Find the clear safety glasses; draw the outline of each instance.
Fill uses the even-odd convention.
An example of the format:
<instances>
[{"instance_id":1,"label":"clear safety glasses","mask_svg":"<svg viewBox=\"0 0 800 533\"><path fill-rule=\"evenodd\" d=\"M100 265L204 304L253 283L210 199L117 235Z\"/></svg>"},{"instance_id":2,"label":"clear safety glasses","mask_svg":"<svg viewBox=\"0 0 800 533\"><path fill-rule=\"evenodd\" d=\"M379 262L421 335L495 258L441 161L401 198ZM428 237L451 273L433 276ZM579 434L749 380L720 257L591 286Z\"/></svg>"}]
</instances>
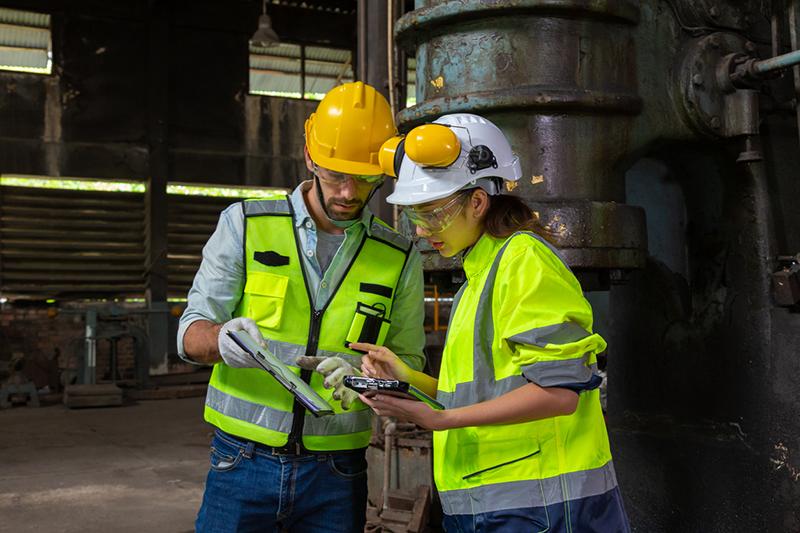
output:
<instances>
[{"instance_id":1,"label":"clear safety glasses","mask_svg":"<svg viewBox=\"0 0 800 533\"><path fill-rule=\"evenodd\" d=\"M449 227L464 208L471 194L471 189L460 193L444 204L433 208L419 208L412 206L405 208L404 211L411 222L429 233L438 233L443 231Z\"/></svg>"},{"instance_id":2,"label":"clear safety glasses","mask_svg":"<svg viewBox=\"0 0 800 533\"><path fill-rule=\"evenodd\" d=\"M345 184L348 180L352 178L357 186L361 188L369 188L381 184L384 180L384 174L374 175L367 175L347 174L336 172L326 169L321 169L315 162L313 165L314 173L322 182L335 187L340 187Z\"/></svg>"}]
</instances>

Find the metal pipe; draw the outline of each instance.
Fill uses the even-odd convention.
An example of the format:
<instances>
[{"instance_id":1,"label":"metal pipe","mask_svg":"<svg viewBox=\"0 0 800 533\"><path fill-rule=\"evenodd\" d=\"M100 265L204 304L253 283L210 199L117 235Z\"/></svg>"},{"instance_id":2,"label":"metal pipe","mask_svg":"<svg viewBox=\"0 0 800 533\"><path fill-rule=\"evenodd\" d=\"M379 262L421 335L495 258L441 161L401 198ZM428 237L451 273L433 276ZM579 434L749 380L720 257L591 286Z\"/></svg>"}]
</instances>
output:
<instances>
[{"instance_id":1,"label":"metal pipe","mask_svg":"<svg viewBox=\"0 0 800 533\"><path fill-rule=\"evenodd\" d=\"M781 39L781 21L782 19L781 14L783 10L782 0L773 0L772 5L772 12L770 24L771 28L772 57L779 56L781 49L780 43Z\"/></svg>"},{"instance_id":2,"label":"metal pipe","mask_svg":"<svg viewBox=\"0 0 800 533\"><path fill-rule=\"evenodd\" d=\"M387 13L387 61L388 83L388 93L391 112L393 117L397 114L397 108L395 91L394 52L394 38L393 33L394 15L394 9L393 0L388 0Z\"/></svg>"},{"instance_id":3,"label":"metal pipe","mask_svg":"<svg viewBox=\"0 0 800 533\"><path fill-rule=\"evenodd\" d=\"M367 0L358 0L357 9L357 52L358 69L357 80L366 82L367 78L367 15L366 11L367 7Z\"/></svg>"},{"instance_id":4,"label":"metal pipe","mask_svg":"<svg viewBox=\"0 0 800 533\"><path fill-rule=\"evenodd\" d=\"M388 509L388 497L391 475L391 456L393 448L393 440L397 427L397 422L390 422L384 429L384 464L383 479L382 510Z\"/></svg>"},{"instance_id":5,"label":"metal pipe","mask_svg":"<svg viewBox=\"0 0 800 533\"><path fill-rule=\"evenodd\" d=\"M392 477L391 473L392 457L394 446L394 438L399 431L410 431L417 427L413 424L409 423L389 422L384 429L384 466L383 479L382 510L389 509L388 496Z\"/></svg>"},{"instance_id":6,"label":"metal pipe","mask_svg":"<svg viewBox=\"0 0 800 533\"><path fill-rule=\"evenodd\" d=\"M800 65L800 50L795 50L795 51L768 59L755 62L753 66L753 71L759 74L764 74L792 67L796 65Z\"/></svg>"},{"instance_id":7,"label":"metal pipe","mask_svg":"<svg viewBox=\"0 0 800 533\"><path fill-rule=\"evenodd\" d=\"M798 0L791 0L788 5L789 13L789 25L790 43L792 50L796 53L800 47L798 41ZM798 129L799 141L800 139L800 66L794 66L793 71L794 88Z\"/></svg>"}]
</instances>

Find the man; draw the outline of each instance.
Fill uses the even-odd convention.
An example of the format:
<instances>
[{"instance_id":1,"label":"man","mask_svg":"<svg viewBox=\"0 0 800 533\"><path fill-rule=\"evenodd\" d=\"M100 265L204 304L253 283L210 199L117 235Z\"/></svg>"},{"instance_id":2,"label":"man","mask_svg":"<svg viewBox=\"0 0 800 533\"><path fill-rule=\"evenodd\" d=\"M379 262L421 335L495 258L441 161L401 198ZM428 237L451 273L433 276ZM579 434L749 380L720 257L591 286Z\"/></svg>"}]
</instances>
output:
<instances>
[{"instance_id":1,"label":"man","mask_svg":"<svg viewBox=\"0 0 800 533\"><path fill-rule=\"evenodd\" d=\"M179 353L190 362L215 364L206 398L205 419L217 428L211 447L211 465L196 525L198 532L255 531L364 531L366 499L366 451L372 427L370 411L340 381L360 365L360 354L347 348L347 341L366 336L382 341L415 369L424 366L423 285L420 257L407 240L373 217L366 204L383 179L377 156L382 143L396 133L388 102L370 86L355 81L331 90L305 124L305 162L314 179L301 183L291 195L243 202L227 207L203 251L203 260L188 296L188 306L181 319L178 334ZM335 407L335 415L315 418L225 334L236 329L245 331L287 364ZM296 367L300 356L325 358L316 373Z\"/></svg>"}]
</instances>

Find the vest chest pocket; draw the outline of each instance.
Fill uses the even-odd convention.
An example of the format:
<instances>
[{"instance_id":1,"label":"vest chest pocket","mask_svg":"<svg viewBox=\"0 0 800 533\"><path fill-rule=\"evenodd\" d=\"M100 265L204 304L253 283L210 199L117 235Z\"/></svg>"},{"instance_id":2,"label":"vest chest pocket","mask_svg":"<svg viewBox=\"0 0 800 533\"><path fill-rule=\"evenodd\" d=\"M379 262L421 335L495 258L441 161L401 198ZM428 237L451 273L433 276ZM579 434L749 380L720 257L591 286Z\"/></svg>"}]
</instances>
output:
<instances>
[{"instance_id":1,"label":"vest chest pocket","mask_svg":"<svg viewBox=\"0 0 800 533\"><path fill-rule=\"evenodd\" d=\"M344 346L349 348L349 343L354 342L362 342L374 344L382 346L388 333L389 326L391 322L385 318L386 308L384 304L377 304L373 306L360 302L357 302L356 312L346 337Z\"/></svg>"},{"instance_id":2,"label":"vest chest pocket","mask_svg":"<svg viewBox=\"0 0 800 533\"><path fill-rule=\"evenodd\" d=\"M289 277L265 272L248 272L244 293L248 297L247 316L251 318L261 327L275 329L280 327Z\"/></svg>"}]
</instances>

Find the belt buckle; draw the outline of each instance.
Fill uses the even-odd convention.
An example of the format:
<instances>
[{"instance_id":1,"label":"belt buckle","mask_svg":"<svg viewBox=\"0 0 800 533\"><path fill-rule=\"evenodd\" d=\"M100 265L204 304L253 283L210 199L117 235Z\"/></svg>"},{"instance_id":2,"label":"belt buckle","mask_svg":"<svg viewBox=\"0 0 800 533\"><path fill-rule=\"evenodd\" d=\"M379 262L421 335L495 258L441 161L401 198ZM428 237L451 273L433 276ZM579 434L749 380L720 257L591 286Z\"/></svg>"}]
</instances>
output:
<instances>
[{"instance_id":1,"label":"belt buckle","mask_svg":"<svg viewBox=\"0 0 800 533\"><path fill-rule=\"evenodd\" d=\"M272 455L300 455L302 452L302 447L300 442L295 441L293 442L287 442L287 444L281 447L272 447Z\"/></svg>"}]
</instances>

